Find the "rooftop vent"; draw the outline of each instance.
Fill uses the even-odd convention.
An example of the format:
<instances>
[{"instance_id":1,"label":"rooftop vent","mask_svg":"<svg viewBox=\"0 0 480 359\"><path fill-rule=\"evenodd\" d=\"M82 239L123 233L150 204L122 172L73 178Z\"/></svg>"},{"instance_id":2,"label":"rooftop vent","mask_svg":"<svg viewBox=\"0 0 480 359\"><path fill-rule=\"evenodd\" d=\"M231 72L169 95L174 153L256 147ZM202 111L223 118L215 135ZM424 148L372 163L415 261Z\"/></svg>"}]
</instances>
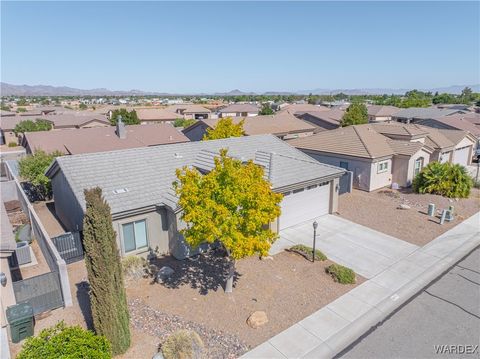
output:
<instances>
[{"instance_id":1,"label":"rooftop vent","mask_svg":"<svg viewBox=\"0 0 480 359\"><path fill-rule=\"evenodd\" d=\"M121 189L117 189L113 190L114 195L115 194L118 194L125 193L129 191L128 188L119 188Z\"/></svg>"},{"instance_id":2,"label":"rooftop vent","mask_svg":"<svg viewBox=\"0 0 480 359\"><path fill-rule=\"evenodd\" d=\"M174 157L177 158L183 158L183 156L179 153L174 153Z\"/></svg>"},{"instance_id":3,"label":"rooftop vent","mask_svg":"<svg viewBox=\"0 0 480 359\"><path fill-rule=\"evenodd\" d=\"M170 141L173 140L173 136L170 135L169 138Z\"/></svg>"}]
</instances>

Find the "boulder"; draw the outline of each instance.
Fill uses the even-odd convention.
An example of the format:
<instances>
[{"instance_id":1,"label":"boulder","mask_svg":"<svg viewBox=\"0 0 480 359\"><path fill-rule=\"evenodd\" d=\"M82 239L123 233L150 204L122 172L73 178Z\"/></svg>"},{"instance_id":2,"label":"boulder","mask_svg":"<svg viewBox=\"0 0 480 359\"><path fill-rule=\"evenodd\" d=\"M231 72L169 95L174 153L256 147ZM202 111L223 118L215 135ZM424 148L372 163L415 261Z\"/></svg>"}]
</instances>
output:
<instances>
[{"instance_id":1,"label":"boulder","mask_svg":"<svg viewBox=\"0 0 480 359\"><path fill-rule=\"evenodd\" d=\"M266 324L268 322L268 318L265 312L263 311L256 311L251 314L247 320L247 324L252 328L255 329Z\"/></svg>"},{"instance_id":2,"label":"boulder","mask_svg":"<svg viewBox=\"0 0 480 359\"><path fill-rule=\"evenodd\" d=\"M407 210L412 208L408 205L406 204L400 204L397 208L403 210Z\"/></svg>"},{"instance_id":3,"label":"boulder","mask_svg":"<svg viewBox=\"0 0 480 359\"><path fill-rule=\"evenodd\" d=\"M159 269L156 276L158 282L159 281L164 281L169 278L175 272L172 268L167 266L163 266L163 267Z\"/></svg>"}]
</instances>

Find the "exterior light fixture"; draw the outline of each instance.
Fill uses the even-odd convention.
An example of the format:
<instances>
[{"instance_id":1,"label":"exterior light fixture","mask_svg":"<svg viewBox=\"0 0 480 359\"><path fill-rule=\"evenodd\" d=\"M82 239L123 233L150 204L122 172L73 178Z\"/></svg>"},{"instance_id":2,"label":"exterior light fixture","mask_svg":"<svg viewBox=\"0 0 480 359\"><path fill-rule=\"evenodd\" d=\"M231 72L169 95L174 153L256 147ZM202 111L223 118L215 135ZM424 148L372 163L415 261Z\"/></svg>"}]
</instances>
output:
<instances>
[{"instance_id":1,"label":"exterior light fixture","mask_svg":"<svg viewBox=\"0 0 480 359\"><path fill-rule=\"evenodd\" d=\"M4 272L0 272L0 284L4 287L6 286L7 282L7 277L5 273Z\"/></svg>"}]
</instances>

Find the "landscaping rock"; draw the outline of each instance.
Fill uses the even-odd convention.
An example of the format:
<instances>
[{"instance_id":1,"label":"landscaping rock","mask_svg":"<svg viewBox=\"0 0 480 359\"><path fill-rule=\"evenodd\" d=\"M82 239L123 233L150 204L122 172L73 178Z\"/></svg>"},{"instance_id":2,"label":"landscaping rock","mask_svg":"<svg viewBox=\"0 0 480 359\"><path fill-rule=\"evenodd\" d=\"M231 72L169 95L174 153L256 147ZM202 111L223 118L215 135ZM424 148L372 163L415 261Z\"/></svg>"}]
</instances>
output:
<instances>
[{"instance_id":1,"label":"landscaping rock","mask_svg":"<svg viewBox=\"0 0 480 359\"><path fill-rule=\"evenodd\" d=\"M247 320L247 324L252 328L255 329L266 324L268 322L268 318L265 312L263 311L256 311L251 314Z\"/></svg>"},{"instance_id":2,"label":"landscaping rock","mask_svg":"<svg viewBox=\"0 0 480 359\"><path fill-rule=\"evenodd\" d=\"M162 269L161 267L156 276L157 280L162 282L169 278L175 271L170 267L166 266L162 267Z\"/></svg>"},{"instance_id":3,"label":"landscaping rock","mask_svg":"<svg viewBox=\"0 0 480 359\"><path fill-rule=\"evenodd\" d=\"M403 210L408 210L412 208L408 205L406 204L401 204L396 208Z\"/></svg>"}]
</instances>

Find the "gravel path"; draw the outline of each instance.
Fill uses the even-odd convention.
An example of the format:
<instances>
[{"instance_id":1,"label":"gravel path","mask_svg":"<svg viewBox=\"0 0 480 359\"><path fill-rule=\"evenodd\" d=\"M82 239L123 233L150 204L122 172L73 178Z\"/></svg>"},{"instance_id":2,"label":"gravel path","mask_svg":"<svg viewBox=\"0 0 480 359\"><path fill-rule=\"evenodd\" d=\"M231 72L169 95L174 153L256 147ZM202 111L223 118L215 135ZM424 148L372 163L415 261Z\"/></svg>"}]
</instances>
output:
<instances>
[{"instance_id":1,"label":"gravel path","mask_svg":"<svg viewBox=\"0 0 480 359\"><path fill-rule=\"evenodd\" d=\"M158 337L161 344L170 334L180 329L192 330L198 333L205 345L207 358L235 358L248 351L249 347L237 337L223 332L207 328L200 324L185 320L178 316L166 314L152 308L144 303L139 299L129 300L130 319L132 327L153 336Z\"/></svg>"}]
</instances>

